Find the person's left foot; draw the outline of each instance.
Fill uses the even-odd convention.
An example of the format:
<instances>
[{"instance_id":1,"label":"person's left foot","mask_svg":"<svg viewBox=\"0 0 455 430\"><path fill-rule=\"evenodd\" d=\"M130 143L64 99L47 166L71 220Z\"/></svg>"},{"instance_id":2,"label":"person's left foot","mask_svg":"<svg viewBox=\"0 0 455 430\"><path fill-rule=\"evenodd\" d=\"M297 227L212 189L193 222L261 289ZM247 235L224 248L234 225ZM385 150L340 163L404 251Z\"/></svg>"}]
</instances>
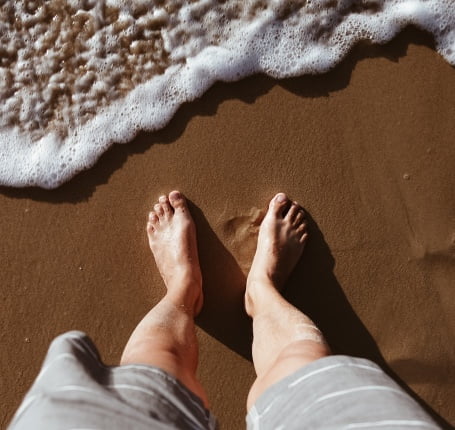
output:
<instances>
[{"instance_id":1,"label":"person's left foot","mask_svg":"<svg viewBox=\"0 0 455 430\"><path fill-rule=\"evenodd\" d=\"M189 211L185 197L179 191L173 191L167 196L161 196L158 203L154 205L154 209L149 214L147 226L147 232L150 246L160 273L170 294L174 297L181 298L185 307L189 306L192 313L196 316L200 311L203 303L202 286L202 279L198 256L195 225Z\"/></svg>"},{"instance_id":2,"label":"person's left foot","mask_svg":"<svg viewBox=\"0 0 455 430\"><path fill-rule=\"evenodd\" d=\"M281 290L301 256L307 239L305 216L303 209L297 202L293 202L283 193L279 193L270 201L268 211L263 220L259 231L257 248L247 280L245 299L245 307L248 315L253 317L255 313L255 304L263 298L269 289Z\"/></svg>"}]
</instances>

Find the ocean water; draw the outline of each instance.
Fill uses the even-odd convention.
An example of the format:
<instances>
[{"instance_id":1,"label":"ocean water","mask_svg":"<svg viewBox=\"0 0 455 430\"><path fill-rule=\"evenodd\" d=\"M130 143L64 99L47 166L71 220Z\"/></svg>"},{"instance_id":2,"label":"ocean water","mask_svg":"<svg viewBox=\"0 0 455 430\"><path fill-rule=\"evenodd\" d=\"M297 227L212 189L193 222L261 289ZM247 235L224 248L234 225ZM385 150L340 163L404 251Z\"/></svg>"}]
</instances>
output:
<instances>
[{"instance_id":1,"label":"ocean water","mask_svg":"<svg viewBox=\"0 0 455 430\"><path fill-rule=\"evenodd\" d=\"M451 0L143 0L60 0L34 1L1 0L0 9L0 184L19 187L24 186L57 187L80 171L91 167L113 143L127 143L141 130L156 130L165 126L182 103L197 99L216 81L234 81L255 73L263 73L278 78L326 72L339 62L359 40L384 44L410 23L434 35L436 50L455 67L455 2Z\"/></svg>"}]
</instances>

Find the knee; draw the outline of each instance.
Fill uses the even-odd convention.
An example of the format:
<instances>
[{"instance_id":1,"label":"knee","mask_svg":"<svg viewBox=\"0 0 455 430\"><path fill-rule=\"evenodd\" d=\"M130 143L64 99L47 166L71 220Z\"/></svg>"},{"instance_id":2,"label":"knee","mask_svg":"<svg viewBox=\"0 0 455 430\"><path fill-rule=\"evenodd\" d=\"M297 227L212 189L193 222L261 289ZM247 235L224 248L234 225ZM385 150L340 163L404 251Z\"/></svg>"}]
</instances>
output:
<instances>
[{"instance_id":1,"label":"knee","mask_svg":"<svg viewBox=\"0 0 455 430\"><path fill-rule=\"evenodd\" d=\"M99 358L98 350L90 338L84 332L72 330L59 335L53 339L48 350L54 353L77 353L77 351L82 351L92 355L93 356Z\"/></svg>"},{"instance_id":2,"label":"knee","mask_svg":"<svg viewBox=\"0 0 455 430\"><path fill-rule=\"evenodd\" d=\"M267 370L261 374L258 374L257 378L250 390L247 401L247 409L249 410L260 396L270 387L296 371L312 362L331 354L329 347L326 343L315 340L306 340L295 341L289 344L280 352L275 360Z\"/></svg>"},{"instance_id":3,"label":"knee","mask_svg":"<svg viewBox=\"0 0 455 430\"><path fill-rule=\"evenodd\" d=\"M294 361L302 363L301 367L311 362L329 355L331 354L330 348L324 340L323 338L317 338L313 339L307 339L294 341L286 346L279 354L275 362L286 361Z\"/></svg>"}]
</instances>

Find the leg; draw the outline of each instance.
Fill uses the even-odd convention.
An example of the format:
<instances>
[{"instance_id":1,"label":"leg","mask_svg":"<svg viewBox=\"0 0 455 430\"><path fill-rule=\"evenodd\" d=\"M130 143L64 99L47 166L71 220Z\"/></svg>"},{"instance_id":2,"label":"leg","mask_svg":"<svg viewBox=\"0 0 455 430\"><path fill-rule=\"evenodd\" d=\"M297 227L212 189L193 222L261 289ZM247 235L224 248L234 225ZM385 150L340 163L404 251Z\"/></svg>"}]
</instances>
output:
<instances>
[{"instance_id":1,"label":"leg","mask_svg":"<svg viewBox=\"0 0 455 430\"><path fill-rule=\"evenodd\" d=\"M185 198L175 190L168 197L162 196L154 207L154 211L150 212L147 227L149 243L158 268L167 288L167 292L164 298L146 315L133 332L122 354L121 364L146 364L159 367L175 377L201 398L205 405L208 405L206 395L196 376L198 357L198 349L194 319L201 309L203 301L202 288L202 280L198 257L195 226L188 209Z\"/></svg>"},{"instance_id":2,"label":"leg","mask_svg":"<svg viewBox=\"0 0 455 430\"><path fill-rule=\"evenodd\" d=\"M281 192L271 200L268 211L260 227L257 249L247 281L245 300L246 311L253 319L253 331L254 337L252 351L257 378L250 391L247 404L248 410L268 387L309 363L331 353L320 331L309 318L285 300L279 292L302 254L307 236L303 210L296 202L292 202Z\"/></svg>"}]
</instances>

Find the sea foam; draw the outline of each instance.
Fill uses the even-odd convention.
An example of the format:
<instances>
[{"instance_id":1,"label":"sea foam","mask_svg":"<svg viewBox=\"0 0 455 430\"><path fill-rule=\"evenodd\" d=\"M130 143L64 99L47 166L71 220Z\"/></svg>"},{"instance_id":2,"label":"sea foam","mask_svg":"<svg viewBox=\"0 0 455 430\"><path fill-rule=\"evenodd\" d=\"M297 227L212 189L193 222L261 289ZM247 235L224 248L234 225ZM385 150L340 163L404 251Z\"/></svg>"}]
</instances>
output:
<instances>
[{"instance_id":1,"label":"sea foam","mask_svg":"<svg viewBox=\"0 0 455 430\"><path fill-rule=\"evenodd\" d=\"M28 1L7 0L0 3L0 184L11 186L37 186L54 189L82 170L91 167L112 144L129 142L141 129L151 131L164 127L182 103L197 99L216 81L234 81L255 73L263 73L278 78L325 72L336 65L357 42L386 43L402 29L411 24L433 34L437 51L451 64L455 66L455 6L452 0L197 0L190 1L176 0L68 0Z\"/></svg>"}]
</instances>

